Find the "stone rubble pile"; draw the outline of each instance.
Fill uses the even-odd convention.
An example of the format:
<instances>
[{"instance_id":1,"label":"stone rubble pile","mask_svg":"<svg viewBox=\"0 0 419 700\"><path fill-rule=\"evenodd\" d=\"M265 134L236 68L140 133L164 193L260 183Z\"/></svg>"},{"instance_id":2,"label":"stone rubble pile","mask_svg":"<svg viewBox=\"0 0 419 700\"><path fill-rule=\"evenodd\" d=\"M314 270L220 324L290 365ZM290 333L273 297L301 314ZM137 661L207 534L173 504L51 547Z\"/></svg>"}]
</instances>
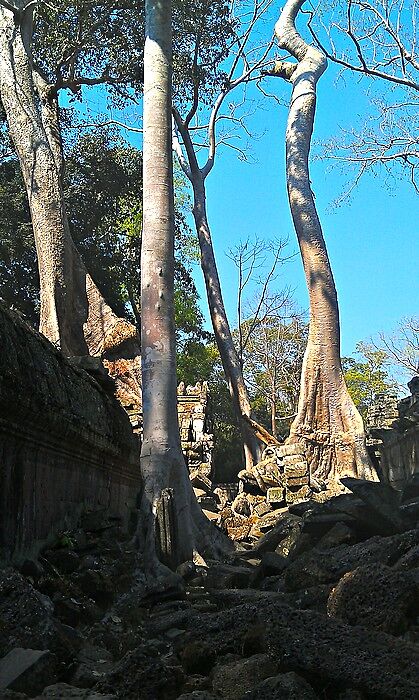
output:
<instances>
[{"instance_id":1,"label":"stone rubble pile","mask_svg":"<svg viewBox=\"0 0 419 700\"><path fill-rule=\"evenodd\" d=\"M299 444L285 444L281 445L268 445L262 454L261 461L248 470L242 470L238 475L239 485L213 484L210 478L211 474L210 465L202 464L189 473L198 500L205 514L226 532L233 541L245 541L254 542L275 522L277 517L291 505L300 503L325 491L325 485L314 481L310 476L308 465L304 455L304 447Z\"/></svg>"},{"instance_id":2,"label":"stone rubble pile","mask_svg":"<svg viewBox=\"0 0 419 700\"><path fill-rule=\"evenodd\" d=\"M344 479L346 492L323 501L313 497L260 515L259 536L240 544L220 561L207 561L205 566L186 561L173 576L152 585L140 569L134 547L116 520L103 513L86 514L76 531L66 533L36 561L25 561L18 571L10 567L0 572L0 698L72 698L144 700L336 700L407 699L419 697L419 479L415 476L400 494L383 484ZM242 494L238 495L258 509L267 495ZM220 506L231 497L225 489L219 489Z\"/></svg>"}]
</instances>

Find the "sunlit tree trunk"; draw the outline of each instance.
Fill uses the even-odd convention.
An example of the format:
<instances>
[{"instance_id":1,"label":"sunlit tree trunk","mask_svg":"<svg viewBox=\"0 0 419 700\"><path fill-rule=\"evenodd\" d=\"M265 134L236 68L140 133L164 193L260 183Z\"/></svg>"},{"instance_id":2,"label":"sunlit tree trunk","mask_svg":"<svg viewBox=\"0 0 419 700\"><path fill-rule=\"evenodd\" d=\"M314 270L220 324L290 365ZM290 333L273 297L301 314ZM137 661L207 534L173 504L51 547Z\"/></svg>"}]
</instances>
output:
<instances>
[{"instance_id":1,"label":"sunlit tree trunk","mask_svg":"<svg viewBox=\"0 0 419 700\"><path fill-rule=\"evenodd\" d=\"M308 342L303 363L298 412L290 431L290 442L302 441L306 447L311 474L330 483L345 475L371 479L377 478L366 451L363 422L348 393L341 368L339 315L336 289L325 244L310 185L308 162L316 103L316 83L326 68L326 59L317 49L306 44L295 29L295 19L305 0L288 0L275 29L280 46L297 59L297 63L278 63L274 72L291 81L293 87L286 136L286 155L287 183L291 212L298 239L307 282L310 304L310 321Z\"/></svg>"},{"instance_id":2,"label":"sunlit tree trunk","mask_svg":"<svg viewBox=\"0 0 419 700\"><path fill-rule=\"evenodd\" d=\"M62 178L64 168L56 92L32 66L31 45L33 28L32 17L33 6L19 15L14 16L13 12L0 6L0 96L7 117L9 132L19 158L29 203L37 253L40 281L40 331L67 355L102 355L112 376L116 379L118 394L128 402L132 399L139 405L140 399L140 376L139 341L133 326L117 317L106 302L84 266L71 238L63 197Z\"/></svg>"},{"instance_id":3,"label":"sunlit tree trunk","mask_svg":"<svg viewBox=\"0 0 419 700\"><path fill-rule=\"evenodd\" d=\"M205 532L210 530L197 504L181 449L177 413L177 393L175 355L174 305L174 239L173 180L171 134L171 0L146 0L146 36L144 53L143 178L143 226L141 260L141 328L142 350L143 414L144 421L141 466L144 484L139 539L144 544L149 566L154 563L158 569L158 557L172 568L183 561L190 560ZM159 511L166 502L171 502L173 520L166 520L166 526L172 531L166 536L161 530ZM171 542L171 552L162 552L162 536Z\"/></svg>"},{"instance_id":4,"label":"sunlit tree trunk","mask_svg":"<svg viewBox=\"0 0 419 700\"><path fill-rule=\"evenodd\" d=\"M32 10L26 11L17 22L12 12L0 6L0 92L9 127L9 132L18 155L27 192L37 249L41 292L40 330L54 343L61 346L66 354L86 354L82 323L74 308L73 279L74 274L73 261L69 243L69 236L55 158L43 125L32 76L30 46L32 34Z\"/></svg>"}]
</instances>

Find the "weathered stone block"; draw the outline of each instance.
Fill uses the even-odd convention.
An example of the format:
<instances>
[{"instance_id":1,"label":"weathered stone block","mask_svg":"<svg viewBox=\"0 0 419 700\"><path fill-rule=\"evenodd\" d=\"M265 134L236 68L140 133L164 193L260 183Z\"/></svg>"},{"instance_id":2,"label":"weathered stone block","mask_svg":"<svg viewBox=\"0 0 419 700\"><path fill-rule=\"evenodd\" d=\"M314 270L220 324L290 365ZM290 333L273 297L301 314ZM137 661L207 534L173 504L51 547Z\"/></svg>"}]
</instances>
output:
<instances>
[{"instance_id":1,"label":"weathered stone block","mask_svg":"<svg viewBox=\"0 0 419 700\"><path fill-rule=\"evenodd\" d=\"M274 675L277 671L277 664L266 654L258 654L248 658L222 665L218 665L213 672L213 689L225 700L240 700L246 692L252 689L257 682Z\"/></svg>"},{"instance_id":2,"label":"weathered stone block","mask_svg":"<svg viewBox=\"0 0 419 700\"><path fill-rule=\"evenodd\" d=\"M268 503L279 503L283 501L284 501L285 492L283 487L272 487L268 489L266 497Z\"/></svg>"},{"instance_id":3,"label":"weathered stone block","mask_svg":"<svg viewBox=\"0 0 419 700\"><path fill-rule=\"evenodd\" d=\"M31 695L41 691L55 676L55 660L52 654L47 650L42 651L38 650L19 648L15 648L0 660L0 692L8 689L28 693Z\"/></svg>"},{"instance_id":4,"label":"weathered stone block","mask_svg":"<svg viewBox=\"0 0 419 700\"><path fill-rule=\"evenodd\" d=\"M66 530L74 526L82 510L106 508L122 514L127 523L130 507L134 507L140 484L137 438L133 434L128 416L113 396L85 371L74 366L45 338L0 304L0 335L2 339L2 361L0 367L0 445L2 452L0 471L0 560L20 561L36 555L42 546L61 529Z\"/></svg>"},{"instance_id":5,"label":"weathered stone block","mask_svg":"<svg viewBox=\"0 0 419 700\"><path fill-rule=\"evenodd\" d=\"M275 448L276 454L280 457L287 457L293 455L293 456L298 455L305 455L305 447L300 443L295 443L293 444L287 444L281 445Z\"/></svg>"}]
</instances>

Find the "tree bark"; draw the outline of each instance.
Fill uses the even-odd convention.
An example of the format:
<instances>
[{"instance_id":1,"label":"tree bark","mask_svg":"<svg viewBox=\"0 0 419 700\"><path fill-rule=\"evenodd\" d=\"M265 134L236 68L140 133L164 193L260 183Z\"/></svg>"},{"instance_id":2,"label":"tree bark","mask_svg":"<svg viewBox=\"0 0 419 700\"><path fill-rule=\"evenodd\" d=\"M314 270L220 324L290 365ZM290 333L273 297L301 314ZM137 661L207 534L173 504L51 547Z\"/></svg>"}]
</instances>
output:
<instances>
[{"instance_id":1,"label":"tree bark","mask_svg":"<svg viewBox=\"0 0 419 700\"><path fill-rule=\"evenodd\" d=\"M274 389L274 387L272 391L271 402L271 427L272 435L276 438L278 437L276 421L276 393Z\"/></svg>"},{"instance_id":2,"label":"tree bark","mask_svg":"<svg viewBox=\"0 0 419 700\"><path fill-rule=\"evenodd\" d=\"M247 418L251 417L251 409L246 386L244 381L240 359L234 344L224 304L207 215L206 204L205 178L212 168L213 160L206 163L211 163L211 167L200 168L187 123L182 120L177 110L173 108L173 116L183 140L187 156L188 165L181 159L181 165L192 185L194 197L193 211L201 254L201 265L204 277L210 314L215 337L233 404L233 408L242 436L246 468L250 469L253 464L259 461L261 453L259 442Z\"/></svg>"},{"instance_id":3,"label":"tree bark","mask_svg":"<svg viewBox=\"0 0 419 700\"><path fill-rule=\"evenodd\" d=\"M11 138L18 154L29 203L36 246L40 279L40 296L41 302L40 331L67 355L101 355L117 385L117 394L123 404L133 403L140 407L141 393L140 351L138 337L133 326L117 317L104 299L86 269L72 240L64 204L62 181L64 166L59 121L57 96L53 89L33 67L31 54L32 24L32 9L15 18L12 12L0 6L0 95L7 119Z\"/></svg>"},{"instance_id":4,"label":"tree bark","mask_svg":"<svg viewBox=\"0 0 419 700\"><path fill-rule=\"evenodd\" d=\"M143 494L138 537L144 548L148 566L159 568L158 557L173 569L183 561L192 559L194 551L201 549L205 534L210 535L209 523L197 504L181 449L177 411L177 391L175 357L174 302L174 243L173 180L171 134L171 0L146 0L146 36L144 52L143 151L143 226L141 260L141 336L142 340L143 438L141 453L141 466L143 478ZM167 541L171 541L171 552L161 552ZM161 532L163 521L165 528L175 528L174 533Z\"/></svg>"},{"instance_id":5,"label":"tree bark","mask_svg":"<svg viewBox=\"0 0 419 700\"><path fill-rule=\"evenodd\" d=\"M310 320L308 341L303 364L297 417L291 426L289 442L304 442L312 476L331 483L346 475L362 478L378 479L366 451L363 421L348 393L343 376L340 358L340 331L337 295L326 247L310 184L308 162L316 103L316 83L328 65L325 58L316 48L307 45L295 29L295 19L305 0L288 0L275 29L280 46L297 59L297 64L285 63L276 65L276 72L292 82L293 87L286 134L286 161L288 194L292 216L300 248L310 300Z\"/></svg>"},{"instance_id":6,"label":"tree bark","mask_svg":"<svg viewBox=\"0 0 419 700\"><path fill-rule=\"evenodd\" d=\"M193 211L201 254L201 264L205 282L209 309L215 337L236 415L242 435L246 467L248 469L260 459L260 450L259 443L254 433L242 416L251 417L251 408L242 372L240 360L234 344L224 304L207 216L205 186L203 177L200 172L192 174L192 182L194 194L194 204Z\"/></svg>"},{"instance_id":7,"label":"tree bark","mask_svg":"<svg viewBox=\"0 0 419 700\"><path fill-rule=\"evenodd\" d=\"M61 345L64 353L79 355L87 353L82 326L86 318L80 318L84 300L79 300L80 309L74 310L73 278L74 274L73 260L69 246L69 235L68 226L64 225L65 217L64 205L54 155L47 137L36 101L35 88L33 83L30 47L32 32L32 11L26 11L17 22L12 12L0 7L0 94L8 122L10 135L18 155L27 192L37 249L41 291L40 331L56 345Z\"/></svg>"}]
</instances>

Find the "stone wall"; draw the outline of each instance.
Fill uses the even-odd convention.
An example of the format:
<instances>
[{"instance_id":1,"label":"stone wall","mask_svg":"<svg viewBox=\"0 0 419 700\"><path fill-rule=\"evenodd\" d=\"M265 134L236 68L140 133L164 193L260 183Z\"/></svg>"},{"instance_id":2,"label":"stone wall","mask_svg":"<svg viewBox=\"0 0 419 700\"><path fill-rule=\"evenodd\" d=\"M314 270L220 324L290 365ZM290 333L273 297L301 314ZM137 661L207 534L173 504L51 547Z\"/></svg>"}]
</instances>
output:
<instances>
[{"instance_id":1,"label":"stone wall","mask_svg":"<svg viewBox=\"0 0 419 700\"><path fill-rule=\"evenodd\" d=\"M407 384L412 394L398 402L393 395L377 395L375 404L369 412L367 424L368 430L368 437L367 442L371 455L377 459L382 478L397 489L403 488L404 483L414 474L419 473L419 377L415 377Z\"/></svg>"},{"instance_id":2,"label":"stone wall","mask_svg":"<svg viewBox=\"0 0 419 700\"><path fill-rule=\"evenodd\" d=\"M46 339L0 304L0 336L2 349L0 371L0 561L17 560L37 552L41 546L60 531L74 526L82 510L107 509L127 521L140 486L137 438L133 434L128 417L114 397L108 383L102 383L66 359Z\"/></svg>"},{"instance_id":3,"label":"stone wall","mask_svg":"<svg viewBox=\"0 0 419 700\"><path fill-rule=\"evenodd\" d=\"M390 483L397 489L401 489L406 481L414 474L419 474L419 425L400 433L394 431L380 447L381 461L381 468L386 480Z\"/></svg>"}]
</instances>

